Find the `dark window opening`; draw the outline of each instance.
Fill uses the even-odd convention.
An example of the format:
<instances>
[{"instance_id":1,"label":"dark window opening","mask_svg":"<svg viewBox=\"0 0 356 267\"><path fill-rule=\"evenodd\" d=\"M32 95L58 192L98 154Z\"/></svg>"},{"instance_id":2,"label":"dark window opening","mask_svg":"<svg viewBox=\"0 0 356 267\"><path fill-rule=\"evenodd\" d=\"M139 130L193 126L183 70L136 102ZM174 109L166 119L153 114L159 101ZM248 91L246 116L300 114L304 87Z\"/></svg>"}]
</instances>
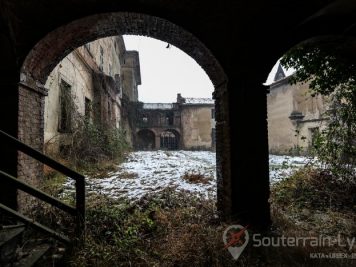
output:
<instances>
[{"instance_id":1,"label":"dark window opening","mask_svg":"<svg viewBox=\"0 0 356 267\"><path fill-rule=\"evenodd\" d=\"M59 99L60 103L60 107L59 120L58 131L63 133L67 133L71 132L72 124L72 118L71 116L74 111L73 109L74 105L71 93L71 86L67 83L62 80L60 84L60 95Z\"/></svg>"},{"instance_id":2,"label":"dark window opening","mask_svg":"<svg viewBox=\"0 0 356 267\"><path fill-rule=\"evenodd\" d=\"M166 116L165 123L166 121L166 125L172 126L174 121L174 117L173 114L167 114Z\"/></svg>"},{"instance_id":3,"label":"dark window opening","mask_svg":"<svg viewBox=\"0 0 356 267\"><path fill-rule=\"evenodd\" d=\"M211 109L211 118L214 119L215 119L215 109L213 109L215 108Z\"/></svg>"},{"instance_id":4,"label":"dark window opening","mask_svg":"<svg viewBox=\"0 0 356 267\"><path fill-rule=\"evenodd\" d=\"M112 113L111 104L109 100L108 102L108 107L107 105L108 113L108 121L109 123L112 119Z\"/></svg>"},{"instance_id":5,"label":"dark window opening","mask_svg":"<svg viewBox=\"0 0 356 267\"><path fill-rule=\"evenodd\" d=\"M309 145L313 147L314 147L316 140L317 137L319 133L319 127L312 127L314 128L309 128L309 134L310 138Z\"/></svg>"},{"instance_id":6,"label":"dark window opening","mask_svg":"<svg viewBox=\"0 0 356 267\"><path fill-rule=\"evenodd\" d=\"M214 147L216 143L216 129L214 128L212 128L211 137L212 142L212 146Z\"/></svg>"},{"instance_id":7,"label":"dark window opening","mask_svg":"<svg viewBox=\"0 0 356 267\"><path fill-rule=\"evenodd\" d=\"M87 121L90 121L91 119L91 113L92 109L91 100L89 98L85 97L85 117Z\"/></svg>"},{"instance_id":8,"label":"dark window opening","mask_svg":"<svg viewBox=\"0 0 356 267\"><path fill-rule=\"evenodd\" d=\"M101 45L100 48L100 63L99 67L100 71L103 71L104 59L104 51Z\"/></svg>"}]
</instances>

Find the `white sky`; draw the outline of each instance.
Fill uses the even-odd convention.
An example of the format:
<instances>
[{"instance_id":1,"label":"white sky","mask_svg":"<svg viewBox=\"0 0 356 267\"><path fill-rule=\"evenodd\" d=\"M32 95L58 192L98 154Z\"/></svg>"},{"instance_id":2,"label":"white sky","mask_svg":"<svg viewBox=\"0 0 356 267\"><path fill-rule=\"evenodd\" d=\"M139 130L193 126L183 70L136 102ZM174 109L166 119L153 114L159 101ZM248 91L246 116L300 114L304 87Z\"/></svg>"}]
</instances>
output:
<instances>
[{"instance_id":1,"label":"white sky","mask_svg":"<svg viewBox=\"0 0 356 267\"><path fill-rule=\"evenodd\" d=\"M273 81L275 74L278 68L279 62L281 60L278 60L273 67L267 78L266 82L263 84L267 85L271 85L269 84L273 83ZM291 68L292 69L285 69L283 66L282 69L283 69L286 76L288 76L292 74L294 71L295 73L295 69Z\"/></svg>"},{"instance_id":2,"label":"white sky","mask_svg":"<svg viewBox=\"0 0 356 267\"><path fill-rule=\"evenodd\" d=\"M178 48L172 45L166 49L167 43L159 40L148 37L129 35L123 35L124 41L127 50L135 50L139 52L140 65L141 69L141 79L142 83L138 88L139 100L148 103L155 103L159 102L166 103L171 103L176 101L177 93L181 93L183 97L196 97L211 98L214 88L212 83L203 69L198 65L194 59ZM279 59L272 69L265 83L267 85L272 84L274 76L279 64ZM294 69L284 70L287 76L293 73Z\"/></svg>"},{"instance_id":3,"label":"white sky","mask_svg":"<svg viewBox=\"0 0 356 267\"><path fill-rule=\"evenodd\" d=\"M124 35L124 41L127 50L138 50L141 69L141 77L142 85L138 86L139 101L150 103L159 102L164 102L171 103L176 101L177 93L181 93L183 97L198 97L211 98L214 88L212 83L203 69L191 57L181 50L172 45L167 49L167 43L148 37L128 35Z\"/></svg>"}]
</instances>

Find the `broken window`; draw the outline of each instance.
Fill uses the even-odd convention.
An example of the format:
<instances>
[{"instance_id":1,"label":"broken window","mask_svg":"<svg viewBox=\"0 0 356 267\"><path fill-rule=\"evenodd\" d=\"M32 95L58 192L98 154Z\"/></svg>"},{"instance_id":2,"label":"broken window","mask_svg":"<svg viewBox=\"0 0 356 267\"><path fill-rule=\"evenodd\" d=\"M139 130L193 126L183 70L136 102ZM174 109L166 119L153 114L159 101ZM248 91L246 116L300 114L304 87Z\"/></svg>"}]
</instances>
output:
<instances>
[{"instance_id":1,"label":"broken window","mask_svg":"<svg viewBox=\"0 0 356 267\"><path fill-rule=\"evenodd\" d=\"M72 124L72 119L71 115L73 114L74 110L73 111L74 105L71 93L71 86L67 83L65 81L61 80L60 85L60 95L59 102L60 100L59 120L58 131L64 133L66 133L71 132Z\"/></svg>"},{"instance_id":2,"label":"broken window","mask_svg":"<svg viewBox=\"0 0 356 267\"><path fill-rule=\"evenodd\" d=\"M91 100L89 98L85 97L85 117L88 123L91 119L91 113L92 107Z\"/></svg>"}]
</instances>

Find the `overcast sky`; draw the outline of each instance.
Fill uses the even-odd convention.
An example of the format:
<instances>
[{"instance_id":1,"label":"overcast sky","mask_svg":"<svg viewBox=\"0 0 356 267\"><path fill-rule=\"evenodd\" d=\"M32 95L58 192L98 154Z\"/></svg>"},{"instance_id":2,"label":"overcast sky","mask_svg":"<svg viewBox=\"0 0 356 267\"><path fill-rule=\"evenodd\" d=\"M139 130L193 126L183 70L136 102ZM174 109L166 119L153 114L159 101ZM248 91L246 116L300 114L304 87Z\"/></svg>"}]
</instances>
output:
<instances>
[{"instance_id":1,"label":"overcast sky","mask_svg":"<svg viewBox=\"0 0 356 267\"><path fill-rule=\"evenodd\" d=\"M141 72L141 77L142 85L138 86L139 100L146 103L164 102L171 103L176 101L177 93L181 93L183 97L198 97L211 98L214 88L212 83L203 69L189 56L183 51L172 45L167 49L167 43L148 37L128 35L124 35L125 46L127 50L137 50L139 53ZM273 80L278 65L278 61L267 78L266 84L270 84ZM291 70L286 73L291 74Z\"/></svg>"},{"instance_id":2,"label":"overcast sky","mask_svg":"<svg viewBox=\"0 0 356 267\"><path fill-rule=\"evenodd\" d=\"M137 50L139 54L141 69L141 75L142 85L138 86L139 94L139 100L143 102L166 102L171 103L176 101L177 93L181 93L183 97L202 97L211 98L214 88L212 83L203 69L189 56L184 52L176 47L170 45L170 48L166 48L167 43L148 37L125 35L124 37L125 45L127 50Z\"/></svg>"}]
</instances>

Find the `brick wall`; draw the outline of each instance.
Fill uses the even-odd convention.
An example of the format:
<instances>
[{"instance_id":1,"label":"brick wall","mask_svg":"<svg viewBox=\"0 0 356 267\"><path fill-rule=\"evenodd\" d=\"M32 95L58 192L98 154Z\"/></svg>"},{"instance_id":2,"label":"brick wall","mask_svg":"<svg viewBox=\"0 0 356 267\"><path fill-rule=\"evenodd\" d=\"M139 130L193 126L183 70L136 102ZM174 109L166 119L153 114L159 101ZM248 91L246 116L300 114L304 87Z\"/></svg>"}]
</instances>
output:
<instances>
[{"instance_id":1,"label":"brick wall","mask_svg":"<svg viewBox=\"0 0 356 267\"><path fill-rule=\"evenodd\" d=\"M40 86L36 85L28 85L20 82L19 89L19 95L18 136L19 140L32 147L40 151L43 151L44 135L44 98L47 94L46 90ZM18 178L23 181L37 188L43 178L43 165L37 161L19 151L18 160ZM27 194L19 191L18 196L18 201L19 209L25 212L28 208L34 204L34 199Z\"/></svg>"}]
</instances>

